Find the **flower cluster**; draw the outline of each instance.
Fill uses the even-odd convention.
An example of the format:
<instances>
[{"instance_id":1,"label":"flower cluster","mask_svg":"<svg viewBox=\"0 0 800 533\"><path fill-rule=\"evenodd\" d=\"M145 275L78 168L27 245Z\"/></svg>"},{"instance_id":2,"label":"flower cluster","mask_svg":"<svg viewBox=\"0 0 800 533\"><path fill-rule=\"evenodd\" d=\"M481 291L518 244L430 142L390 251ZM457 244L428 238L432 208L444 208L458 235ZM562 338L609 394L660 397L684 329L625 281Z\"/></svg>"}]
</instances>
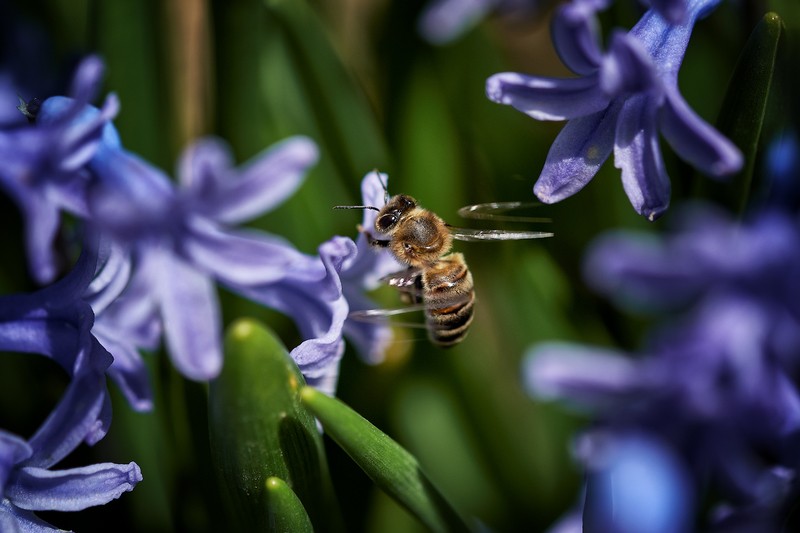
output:
<instances>
[{"instance_id":1,"label":"flower cluster","mask_svg":"<svg viewBox=\"0 0 800 533\"><path fill-rule=\"evenodd\" d=\"M134 462L124 465L107 463L62 470L51 469L81 443L94 444L106 436L111 418L111 406L106 383L106 375L113 358L91 333L94 316L90 306L81 296L94 275L97 255L89 250L84 252L73 270L58 282L32 294L11 295L0 298L0 350L43 355L58 363L69 376L70 381L60 401L32 437L27 440L0 429L0 530L9 531L50 530L49 526L35 516L34 511L75 511L106 503L133 489L142 478L139 468Z\"/></svg>"},{"instance_id":2,"label":"flower cluster","mask_svg":"<svg viewBox=\"0 0 800 533\"><path fill-rule=\"evenodd\" d=\"M140 350L157 350L162 336L175 367L190 380L209 380L219 375L223 362L221 340L222 318L217 295L217 284L292 317L306 340L290 352L309 383L332 394L336 386L339 361L344 352L343 332L354 337L357 348L371 361L379 360L390 334L382 324L351 324L349 298L358 306L370 306L361 293L385 271L389 262L346 237L335 237L319 246L319 256L304 255L282 238L253 229L234 227L273 209L293 193L318 157L317 146L307 137L295 137L279 142L237 169L227 145L217 138L200 139L185 150L179 161L177 186L159 169L125 148L112 121L120 109L117 97L109 94L101 108L92 107L102 77L103 63L91 56L79 64L68 95L20 103L19 109L28 121L13 121L0 130L0 187L17 203L23 216L30 272L38 283L53 282L62 267L54 246L64 212L79 221L84 238L82 258L71 274L32 296L7 297L0 302L2 349L45 354L66 368L72 380L63 401L29 442L3 431L0 476L1 507L18 521L38 523L28 511L47 509L75 510L104 503L130 489L142 478L137 466L100 465L58 472L47 470L84 441L93 444L105 435L112 416L104 379L112 377L134 410L145 411L153 408L153 396ZM381 177L372 173L364 179L365 200L380 206L375 190L382 190Z\"/></svg>"},{"instance_id":3,"label":"flower cluster","mask_svg":"<svg viewBox=\"0 0 800 533\"><path fill-rule=\"evenodd\" d=\"M720 0L688 0L684 2L654 2L670 13L678 13L679 22L673 24L655 9L648 11L629 32L618 31L612 34L606 52L600 50L596 11L607 4L606 0L574 0L560 8L553 19L552 34L555 47L564 64L580 77L556 79L513 73L497 73L487 80L486 91L489 99L515 108L538 120L569 120L551 147L534 192L541 201L548 203L558 202L578 192L592 179L613 151L615 166L621 169L623 186L635 210L652 221L661 215L669 206L670 186L659 144L660 132L680 157L711 176L724 176L738 171L743 165L742 155L736 147L693 112L678 91L677 75L696 21L716 7ZM672 8L681 5L686 12Z\"/></svg>"},{"instance_id":4,"label":"flower cluster","mask_svg":"<svg viewBox=\"0 0 800 533\"><path fill-rule=\"evenodd\" d=\"M684 225L664 239L647 239L635 234L614 234L601 239L587 256L586 276L593 287L626 308L671 311L678 315L653 333L638 359L611 350L562 344L538 345L529 356L526 370L529 388L538 397L567 400L597 415L600 423L580 439L576 452L589 470L583 519L627 531L625 513L633 512L653 519L678 499L684 511L662 516L664 525L651 531L689 531L693 510L700 510L699 496L710 491L719 497L708 522L721 529L727 524L750 524L770 531L789 495L795 493L800 457L794 447L800 432L800 391L796 386L800 362L800 230L798 219L780 212L766 211L742 227L711 209L696 208L685 213ZM623 476L644 458L620 450L631 448L659 458L647 484L653 488L649 501L635 483L611 483L611 477ZM612 511L612 500L621 512ZM698 500L687 496L697 492Z\"/></svg>"}]
</instances>

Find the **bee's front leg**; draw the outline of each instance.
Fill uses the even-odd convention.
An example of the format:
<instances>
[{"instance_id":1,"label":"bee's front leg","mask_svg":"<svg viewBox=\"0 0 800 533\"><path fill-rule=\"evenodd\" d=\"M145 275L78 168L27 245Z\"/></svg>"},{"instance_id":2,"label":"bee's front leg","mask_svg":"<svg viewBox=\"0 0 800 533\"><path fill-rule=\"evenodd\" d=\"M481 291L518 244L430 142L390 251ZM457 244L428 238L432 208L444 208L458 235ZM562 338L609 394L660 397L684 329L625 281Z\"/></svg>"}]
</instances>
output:
<instances>
[{"instance_id":1,"label":"bee's front leg","mask_svg":"<svg viewBox=\"0 0 800 533\"><path fill-rule=\"evenodd\" d=\"M390 240L382 240L374 238L373 235L360 224L357 227L358 231L364 235L367 239L367 243L371 246L379 248L385 248L389 246Z\"/></svg>"}]
</instances>

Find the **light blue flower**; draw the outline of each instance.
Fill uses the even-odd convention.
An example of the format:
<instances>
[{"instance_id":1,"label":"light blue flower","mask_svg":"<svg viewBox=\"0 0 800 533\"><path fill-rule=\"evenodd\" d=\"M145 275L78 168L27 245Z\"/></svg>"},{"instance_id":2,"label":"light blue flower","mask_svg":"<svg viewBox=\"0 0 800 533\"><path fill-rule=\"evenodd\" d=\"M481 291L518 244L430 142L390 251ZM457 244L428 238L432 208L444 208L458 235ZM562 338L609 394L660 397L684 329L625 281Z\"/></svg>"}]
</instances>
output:
<instances>
[{"instance_id":1,"label":"light blue flower","mask_svg":"<svg viewBox=\"0 0 800 533\"><path fill-rule=\"evenodd\" d=\"M64 210L79 216L85 215L87 211L85 193L88 177L85 166L99 146L105 125L114 117L118 109L118 101L114 95L109 95L100 111L87 105L96 95L104 66L98 58L90 56L79 65L74 77L70 91L71 99L49 98L43 102L33 125L21 125L0 131L0 185L19 207L25 221L25 238L30 268L34 279L42 284L53 280L58 270L52 247L60 222L60 211Z\"/></svg>"},{"instance_id":2,"label":"light blue flower","mask_svg":"<svg viewBox=\"0 0 800 533\"><path fill-rule=\"evenodd\" d=\"M545 203L558 202L576 193L588 183L613 151L616 166L622 170L623 186L635 210L652 220L659 216L669 205L670 187L659 145L660 132L680 157L711 176L723 176L740 170L743 160L738 149L691 110L680 94L677 85L677 75L695 22L714 8L721 0L689 0L686 21L674 26L653 10L648 11L629 33L618 31L612 34L607 52L600 51L595 11L606 3L602 0L575 0L561 8L554 18L552 32L555 46L564 64L581 77L560 79L537 77L514 73L495 74L487 80L486 91L490 100L512 106L538 120L569 120L551 147L542 172L534 188L535 195Z\"/></svg>"}]
</instances>

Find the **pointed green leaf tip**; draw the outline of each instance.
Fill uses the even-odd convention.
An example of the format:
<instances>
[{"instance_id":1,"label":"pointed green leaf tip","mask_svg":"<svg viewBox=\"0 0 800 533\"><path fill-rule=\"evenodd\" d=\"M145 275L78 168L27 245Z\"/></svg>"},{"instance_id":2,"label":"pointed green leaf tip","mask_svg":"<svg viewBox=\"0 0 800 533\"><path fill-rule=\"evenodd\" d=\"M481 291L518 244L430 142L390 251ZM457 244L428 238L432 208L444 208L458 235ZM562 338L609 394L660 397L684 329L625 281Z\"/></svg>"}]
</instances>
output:
<instances>
[{"instance_id":1,"label":"pointed green leaf tip","mask_svg":"<svg viewBox=\"0 0 800 533\"><path fill-rule=\"evenodd\" d=\"M231 324L225 339L225 364L219 377L209 385L209 420L212 455L232 521L238 530L266 530L269 513L264 493L267 479L274 476L286 481L299 498L319 531L336 530L341 521L336 510L321 439L313 418L299 402L298 393L305 380L282 344L270 330L254 320L244 319Z\"/></svg>"},{"instance_id":2,"label":"pointed green leaf tip","mask_svg":"<svg viewBox=\"0 0 800 533\"><path fill-rule=\"evenodd\" d=\"M423 472L416 458L397 443L342 402L310 387L304 387L300 393L301 401L319 420L327 433L381 489L416 516L425 525L433 532L456 531L468 531L467 527L458 514L442 496Z\"/></svg>"},{"instance_id":3,"label":"pointed green leaf tip","mask_svg":"<svg viewBox=\"0 0 800 533\"><path fill-rule=\"evenodd\" d=\"M753 186L752 182L756 155L772 81L774 77L778 47L784 24L776 13L767 13L756 26L745 45L731 79L721 109L717 125L719 130L741 149L745 159L744 168L725 189L731 193L723 193L722 201L739 213L744 211Z\"/></svg>"},{"instance_id":4,"label":"pointed green leaf tip","mask_svg":"<svg viewBox=\"0 0 800 533\"><path fill-rule=\"evenodd\" d=\"M284 481L276 477L269 477L266 482L266 493L269 530L281 533L313 533L313 528L302 504L296 495Z\"/></svg>"}]
</instances>

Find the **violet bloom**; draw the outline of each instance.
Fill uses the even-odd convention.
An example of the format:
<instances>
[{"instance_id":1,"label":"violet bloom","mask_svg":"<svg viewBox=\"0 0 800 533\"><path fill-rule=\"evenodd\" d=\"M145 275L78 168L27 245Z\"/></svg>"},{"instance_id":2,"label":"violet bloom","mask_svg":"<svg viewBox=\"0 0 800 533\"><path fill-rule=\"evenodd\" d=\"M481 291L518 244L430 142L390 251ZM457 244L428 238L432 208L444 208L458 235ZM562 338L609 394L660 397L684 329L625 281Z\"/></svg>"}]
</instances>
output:
<instances>
[{"instance_id":1,"label":"violet bloom","mask_svg":"<svg viewBox=\"0 0 800 533\"><path fill-rule=\"evenodd\" d=\"M118 100L111 94L100 111L95 110L90 116L81 116L89 103L96 95L103 67L98 57L89 57L80 64L72 82L69 104L62 107L56 115L49 111L55 100L49 98L43 102L35 124L18 126L0 131L0 187L17 203L25 221L25 236L29 265L34 279L43 284L54 278L58 270L52 249L52 244L59 226L61 209L82 217L87 213L85 190L88 178L85 166L99 146L105 124L117 113Z\"/></svg>"},{"instance_id":2,"label":"violet bloom","mask_svg":"<svg viewBox=\"0 0 800 533\"><path fill-rule=\"evenodd\" d=\"M719 524L744 520L769 531L776 523L795 489L800 457L795 451L800 432L800 394L795 381L800 367L800 227L797 220L780 213L765 213L742 226L709 211L693 212L682 229L657 242L618 234L598 241L585 264L590 283L627 306L677 310L683 313L654 332L640 357L634 359L610 350L565 344L545 344L534 348L527 358L526 373L529 389L538 397L566 401L597 416L600 427L613 434L634 430L646 432L669 444L687 466L691 464L695 481L703 491L710 485L719 500L710 521Z\"/></svg>"},{"instance_id":3,"label":"violet bloom","mask_svg":"<svg viewBox=\"0 0 800 533\"><path fill-rule=\"evenodd\" d=\"M420 16L418 27L419 32L424 39L430 43L439 45L448 43L456 39L478 24L482 20L491 13L496 13L508 16L529 16L535 14L541 6L543 0L431 0Z\"/></svg>"},{"instance_id":4,"label":"violet bloom","mask_svg":"<svg viewBox=\"0 0 800 533\"><path fill-rule=\"evenodd\" d=\"M615 165L622 170L623 186L635 210L652 221L669 206L670 187L659 145L660 132L680 157L711 176L723 176L738 171L742 165L742 155L736 147L692 111L680 94L677 85L677 75L695 22L714 8L721 0L688 0L686 21L673 26L653 10L647 12L629 33L612 33L608 50L603 54L599 48L595 12L606 0L575 0L560 9L553 21L552 32L555 46L563 62L580 77L564 79L543 78L515 73L500 73L488 78L486 87L487 95L493 101L512 106L538 120L569 120L551 147L542 172L534 188L535 195L545 203L558 202L576 193L587 184L614 150Z\"/></svg>"},{"instance_id":5,"label":"violet bloom","mask_svg":"<svg viewBox=\"0 0 800 533\"><path fill-rule=\"evenodd\" d=\"M204 380L216 377L222 366L221 323L215 280L233 287L269 283L283 279L296 265L298 254L286 241L254 230L230 228L233 224L241 223L275 207L296 189L307 169L317 159L317 148L309 139L297 137L285 141L262 153L240 169L234 169L229 151L221 141L208 139L195 143L182 156L178 170L180 187L174 187L165 174L119 146L118 139L103 143L89 163L93 178L88 194L89 220L130 253L134 263L134 271L114 315L125 323L123 331L147 330L153 316L159 317L173 362L181 373L192 379Z\"/></svg>"},{"instance_id":6,"label":"violet bloom","mask_svg":"<svg viewBox=\"0 0 800 533\"><path fill-rule=\"evenodd\" d=\"M71 273L58 282L30 295L15 295L0 297L0 350L44 355L58 363L71 378L62 398L35 434L27 441L0 429L0 528L4 531L55 530L33 515L36 510L74 511L105 503L132 489L142 478L138 466L134 463L119 465L107 463L64 470L50 470L82 442L93 444L100 440L107 432L111 414L105 374L113 359L91 334L93 316L90 306L80 298L93 275L96 256L91 253L84 253Z\"/></svg>"}]
</instances>

